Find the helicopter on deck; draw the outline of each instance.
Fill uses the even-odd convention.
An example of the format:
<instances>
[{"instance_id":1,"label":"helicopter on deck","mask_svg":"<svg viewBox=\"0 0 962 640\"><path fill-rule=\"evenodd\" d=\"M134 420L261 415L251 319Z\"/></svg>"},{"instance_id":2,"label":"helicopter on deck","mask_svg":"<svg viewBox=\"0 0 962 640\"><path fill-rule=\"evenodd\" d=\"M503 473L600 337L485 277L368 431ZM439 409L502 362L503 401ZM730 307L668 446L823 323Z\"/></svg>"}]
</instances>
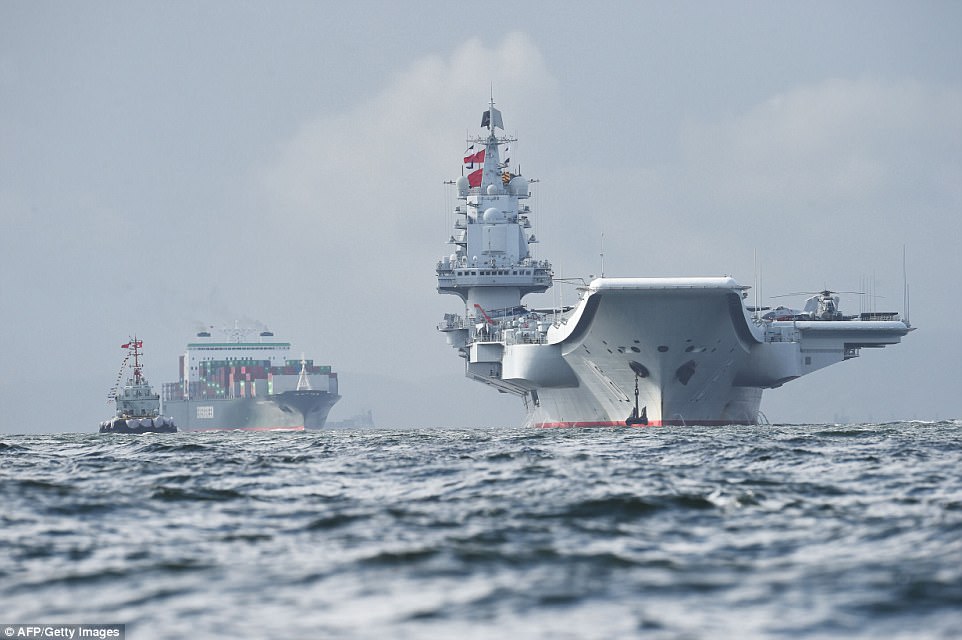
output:
<instances>
[{"instance_id":1,"label":"helicopter on deck","mask_svg":"<svg viewBox=\"0 0 962 640\"><path fill-rule=\"evenodd\" d=\"M809 295L803 310L799 311L788 307L779 306L764 315L763 319L770 321L844 321L856 319L859 315L846 315L841 312L839 306L839 293L849 293L862 295L864 292L838 292L825 289L817 292L797 292L774 297L786 297L804 295Z\"/></svg>"}]
</instances>

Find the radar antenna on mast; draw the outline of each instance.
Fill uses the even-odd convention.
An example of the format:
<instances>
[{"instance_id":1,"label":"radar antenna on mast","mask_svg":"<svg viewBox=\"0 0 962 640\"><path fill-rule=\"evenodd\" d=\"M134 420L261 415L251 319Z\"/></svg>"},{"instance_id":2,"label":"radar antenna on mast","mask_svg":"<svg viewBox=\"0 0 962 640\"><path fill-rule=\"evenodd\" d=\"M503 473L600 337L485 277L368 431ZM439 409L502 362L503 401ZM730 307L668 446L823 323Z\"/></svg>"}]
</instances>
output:
<instances>
[{"instance_id":1,"label":"radar antenna on mast","mask_svg":"<svg viewBox=\"0 0 962 640\"><path fill-rule=\"evenodd\" d=\"M492 134L496 127L504 131L503 119L500 110L496 109L494 105L493 94L493 87L490 101L489 110L487 110L483 113L482 118L481 127L487 127Z\"/></svg>"}]
</instances>

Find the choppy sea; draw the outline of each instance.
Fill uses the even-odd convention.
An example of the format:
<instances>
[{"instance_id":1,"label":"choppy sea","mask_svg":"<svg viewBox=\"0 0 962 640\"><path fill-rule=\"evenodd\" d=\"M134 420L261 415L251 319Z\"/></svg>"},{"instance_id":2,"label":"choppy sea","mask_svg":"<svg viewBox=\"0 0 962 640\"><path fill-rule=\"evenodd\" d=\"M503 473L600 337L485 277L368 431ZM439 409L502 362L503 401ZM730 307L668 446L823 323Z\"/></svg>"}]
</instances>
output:
<instances>
[{"instance_id":1,"label":"choppy sea","mask_svg":"<svg viewBox=\"0 0 962 640\"><path fill-rule=\"evenodd\" d=\"M0 435L0 621L7 623L125 624L127 639L270 638L572 638L962 638L962 421L879 424L581 429L366 429L295 433L242 433Z\"/></svg>"}]
</instances>

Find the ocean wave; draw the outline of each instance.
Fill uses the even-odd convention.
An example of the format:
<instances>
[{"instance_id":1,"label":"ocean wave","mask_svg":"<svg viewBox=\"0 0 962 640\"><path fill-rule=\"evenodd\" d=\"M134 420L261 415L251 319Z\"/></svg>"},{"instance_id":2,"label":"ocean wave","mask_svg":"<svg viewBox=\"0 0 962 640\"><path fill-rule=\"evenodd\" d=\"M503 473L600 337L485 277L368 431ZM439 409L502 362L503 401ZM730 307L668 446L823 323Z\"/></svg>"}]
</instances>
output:
<instances>
[{"instance_id":1,"label":"ocean wave","mask_svg":"<svg viewBox=\"0 0 962 640\"><path fill-rule=\"evenodd\" d=\"M951 637L962 605L962 571L955 560L962 552L962 422L589 430L483 429L357 429L269 437L249 434L171 434L163 439L72 434L5 437L0 450L0 526L0 617L10 620L96 620L126 622L137 638L218 637L558 637L794 637Z\"/></svg>"}]
</instances>

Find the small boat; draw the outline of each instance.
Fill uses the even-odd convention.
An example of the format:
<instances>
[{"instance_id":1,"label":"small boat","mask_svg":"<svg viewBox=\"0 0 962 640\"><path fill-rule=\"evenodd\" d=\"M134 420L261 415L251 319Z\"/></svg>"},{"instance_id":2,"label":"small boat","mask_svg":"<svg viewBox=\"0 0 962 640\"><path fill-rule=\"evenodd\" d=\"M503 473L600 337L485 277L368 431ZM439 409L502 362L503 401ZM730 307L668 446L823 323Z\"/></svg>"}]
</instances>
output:
<instances>
[{"instance_id":1,"label":"small boat","mask_svg":"<svg viewBox=\"0 0 962 640\"><path fill-rule=\"evenodd\" d=\"M117 406L116 416L100 423L100 433L118 433L131 434L154 433L173 433L178 431L173 419L160 415L160 398L152 389L144 375L140 359L142 355L142 341L134 337L121 346L127 353L117 377L117 385L111 390L107 401L113 400ZM133 371L122 388L119 384L128 365Z\"/></svg>"}]
</instances>

